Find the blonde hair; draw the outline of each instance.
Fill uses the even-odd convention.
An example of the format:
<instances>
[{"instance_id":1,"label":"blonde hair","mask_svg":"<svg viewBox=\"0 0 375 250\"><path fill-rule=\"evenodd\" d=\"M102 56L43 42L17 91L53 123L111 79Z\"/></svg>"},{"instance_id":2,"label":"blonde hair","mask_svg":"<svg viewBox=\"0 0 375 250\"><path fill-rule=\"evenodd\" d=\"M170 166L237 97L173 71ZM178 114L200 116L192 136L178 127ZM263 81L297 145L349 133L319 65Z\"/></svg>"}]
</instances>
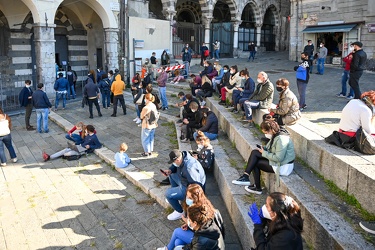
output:
<instances>
[{"instance_id":1,"label":"blonde hair","mask_svg":"<svg viewBox=\"0 0 375 250\"><path fill-rule=\"evenodd\" d=\"M148 101L154 102L155 101L155 97L150 93L148 93L145 95L145 99L150 100Z\"/></svg>"},{"instance_id":2,"label":"blonde hair","mask_svg":"<svg viewBox=\"0 0 375 250\"><path fill-rule=\"evenodd\" d=\"M83 122L79 122L75 124L75 126L80 128L83 129L85 125L84 124Z\"/></svg>"},{"instance_id":3,"label":"blonde hair","mask_svg":"<svg viewBox=\"0 0 375 250\"><path fill-rule=\"evenodd\" d=\"M128 145L125 143L121 143L120 146L120 151L125 152L128 150Z\"/></svg>"}]
</instances>

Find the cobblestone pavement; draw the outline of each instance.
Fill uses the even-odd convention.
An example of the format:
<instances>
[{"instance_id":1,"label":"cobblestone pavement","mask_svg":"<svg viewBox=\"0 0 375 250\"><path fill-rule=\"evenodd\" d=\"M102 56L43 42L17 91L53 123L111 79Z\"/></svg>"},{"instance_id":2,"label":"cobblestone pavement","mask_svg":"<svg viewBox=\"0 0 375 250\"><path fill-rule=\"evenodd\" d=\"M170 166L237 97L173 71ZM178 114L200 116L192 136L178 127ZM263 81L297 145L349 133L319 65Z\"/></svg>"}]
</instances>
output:
<instances>
[{"instance_id":1,"label":"cobblestone pavement","mask_svg":"<svg viewBox=\"0 0 375 250\"><path fill-rule=\"evenodd\" d=\"M166 244L175 228L181 225L179 221L171 222L166 219L167 211L152 199L93 154L81 157L78 161L68 161L61 159L46 162L42 161L42 150L50 154L66 147L65 132L50 120L49 124L50 130L48 134L29 132L24 129L24 115L12 116L13 127L12 135L18 158L18 163L11 163L1 168L0 183L0 249L16 250L21 249L155 249ZM110 117L111 110L102 110L103 118L96 117L92 120L88 118L88 110L80 108L78 103L70 102L66 110L58 110L57 113L74 124L81 120L96 127L99 139L110 149L117 152L119 143L125 141L130 145L128 153L137 167L153 170L166 167L169 151L176 146L170 124L161 121L156 133L156 150L159 155L151 160L138 157L142 151L140 140L140 129L132 121L134 111L128 110L127 116ZM207 191L214 204L222 213L226 223L228 236L226 241L227 249L241 249L238 238L217 188L214 178L209 175ZM35 124L35 113L32 113L32 124ZM154 178L160 180L164 179L161 175Z\"/></svg>"}]
</instances>

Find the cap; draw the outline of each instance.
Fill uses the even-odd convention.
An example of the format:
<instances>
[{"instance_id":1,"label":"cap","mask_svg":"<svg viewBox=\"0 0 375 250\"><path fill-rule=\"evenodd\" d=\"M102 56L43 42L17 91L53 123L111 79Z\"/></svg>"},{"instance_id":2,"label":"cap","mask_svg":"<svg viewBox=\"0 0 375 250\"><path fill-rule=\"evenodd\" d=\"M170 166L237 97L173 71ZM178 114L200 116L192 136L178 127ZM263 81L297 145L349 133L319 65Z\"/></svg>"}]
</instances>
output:
<instances>
[{"instance_id":1,"label":"cap","mask_svg":"<svg viewBox=\"0 0 375 250\"><path fill-rule=\"evenodd\" d=\"M63 76L63 73L59 72L61 73L58 73L58 76Z\"/></svg>"},{"instance_id":2,"label":"cap","mask_svg":"<svg viewBox=\"0 0 375 250\"><path fill-rule=\"evenodd\" d=\"M361 42L357 41L350 44L352 45L356 45L362 48L363 44Z\"/></svg>"},{"instance_id":3,"label":"cap","mask_svg":"<svg viewBox=\"0 0 375 250\"><path fill-rule=\"evenodd\" d=\"M182 156L181 152L179 150L176 149L172 150L169 154L170 161L169 159L168 163L169 164L173 163L176 159Z\"/></svg>"}]
</instances>

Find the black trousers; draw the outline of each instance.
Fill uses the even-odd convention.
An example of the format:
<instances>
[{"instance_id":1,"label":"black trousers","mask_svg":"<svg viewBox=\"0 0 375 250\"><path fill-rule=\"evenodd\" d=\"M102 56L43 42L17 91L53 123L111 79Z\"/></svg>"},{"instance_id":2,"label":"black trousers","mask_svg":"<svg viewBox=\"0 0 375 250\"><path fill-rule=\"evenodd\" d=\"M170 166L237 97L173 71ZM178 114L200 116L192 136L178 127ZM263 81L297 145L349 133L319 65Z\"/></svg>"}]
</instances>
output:
<instances>
[{"instance_id":1,"label":"black trousers","mask_svg":"<svg viewBox=\"0 0 375 250\"><path fill-rule=\"evenodd\" d=\"M116 115L117 113L117 109L118 101L120 102L123 110L123 114L126 115L126 110L125 101L123 95L115 95L113 101L113 114Z\"/></svg>"},{"instance_id":2,"label":"black trousers","mask_svg":"<svg viewBox=\"0 0 375 250\"><path fill-rule=\"evenodd\" d=\"M96 98L94 99L88 99L89 110L90 116L91 117L93 117L93 104L94 104L98 112L98 115L101 115L100 107L98 101L98 99Z\"/></svg>"},{"instance_id":3,"label":"black trousers","mask_svg":"<svg viewBox=\"0 0 375 250\"><path fill-rule=\"evenodd\" d=\"M353 97L356 99L360 99L361 93L359 85L359 80L363 73L363 71L357 71L353 72L350 72L349 83L349 85L353 88L355 96Z\"/></svg>"},{"instance_id":4,"label":"black trousers","mask_svg":"<svg viewBox=\"0 0 375 250\"><path fill-rule=\"evenodd\" d=\"M30 123L30 119L33 107L33 104L32 103L28 103L25 108L25 120L26 128L29 128L31 126Z\"/></svg>"},{"instance_id":5,"label":"black trousers","mask_svg":"<svg viewBox=\"0 0 375 250\"><path fill-rule=\"evenodd\" d=\"M272 166L269 164L269 160L263 157L262 156L260 152L256 149L252 150L251 154L248 160L247 166L245 171L249 176L253 171L254 181L257 188L261 188L260 182L260 178L261 174L260 170L271 173L274 173Z\"/></svg>"}]
</instances>

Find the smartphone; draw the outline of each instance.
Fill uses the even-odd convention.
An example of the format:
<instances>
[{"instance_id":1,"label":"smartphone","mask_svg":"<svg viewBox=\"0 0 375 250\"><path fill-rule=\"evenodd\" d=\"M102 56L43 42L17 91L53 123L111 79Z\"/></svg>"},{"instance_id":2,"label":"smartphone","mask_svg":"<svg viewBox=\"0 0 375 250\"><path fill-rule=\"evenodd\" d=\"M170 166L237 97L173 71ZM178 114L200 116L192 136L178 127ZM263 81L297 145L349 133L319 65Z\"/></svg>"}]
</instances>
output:
<instances>
[{"instance_id":1,"label":"smartphone","mask_svg":"<svg viewBox=\"0 0 375 250\"><path fill-rule=\"evenodd\" d=\"M164 170L160 169L160 171L164 176L168 176L168 175Z\"/></svg>"},{"instance_id":2,"label":"smartphone","mask_svg":"<svg viewBox=\"0 0 375 250\"><path fill-rule=\"evenodd\" d=\"M262 146L258 144L255 145L260 149L262 149Z\"/></svg>"}]
</instances>

